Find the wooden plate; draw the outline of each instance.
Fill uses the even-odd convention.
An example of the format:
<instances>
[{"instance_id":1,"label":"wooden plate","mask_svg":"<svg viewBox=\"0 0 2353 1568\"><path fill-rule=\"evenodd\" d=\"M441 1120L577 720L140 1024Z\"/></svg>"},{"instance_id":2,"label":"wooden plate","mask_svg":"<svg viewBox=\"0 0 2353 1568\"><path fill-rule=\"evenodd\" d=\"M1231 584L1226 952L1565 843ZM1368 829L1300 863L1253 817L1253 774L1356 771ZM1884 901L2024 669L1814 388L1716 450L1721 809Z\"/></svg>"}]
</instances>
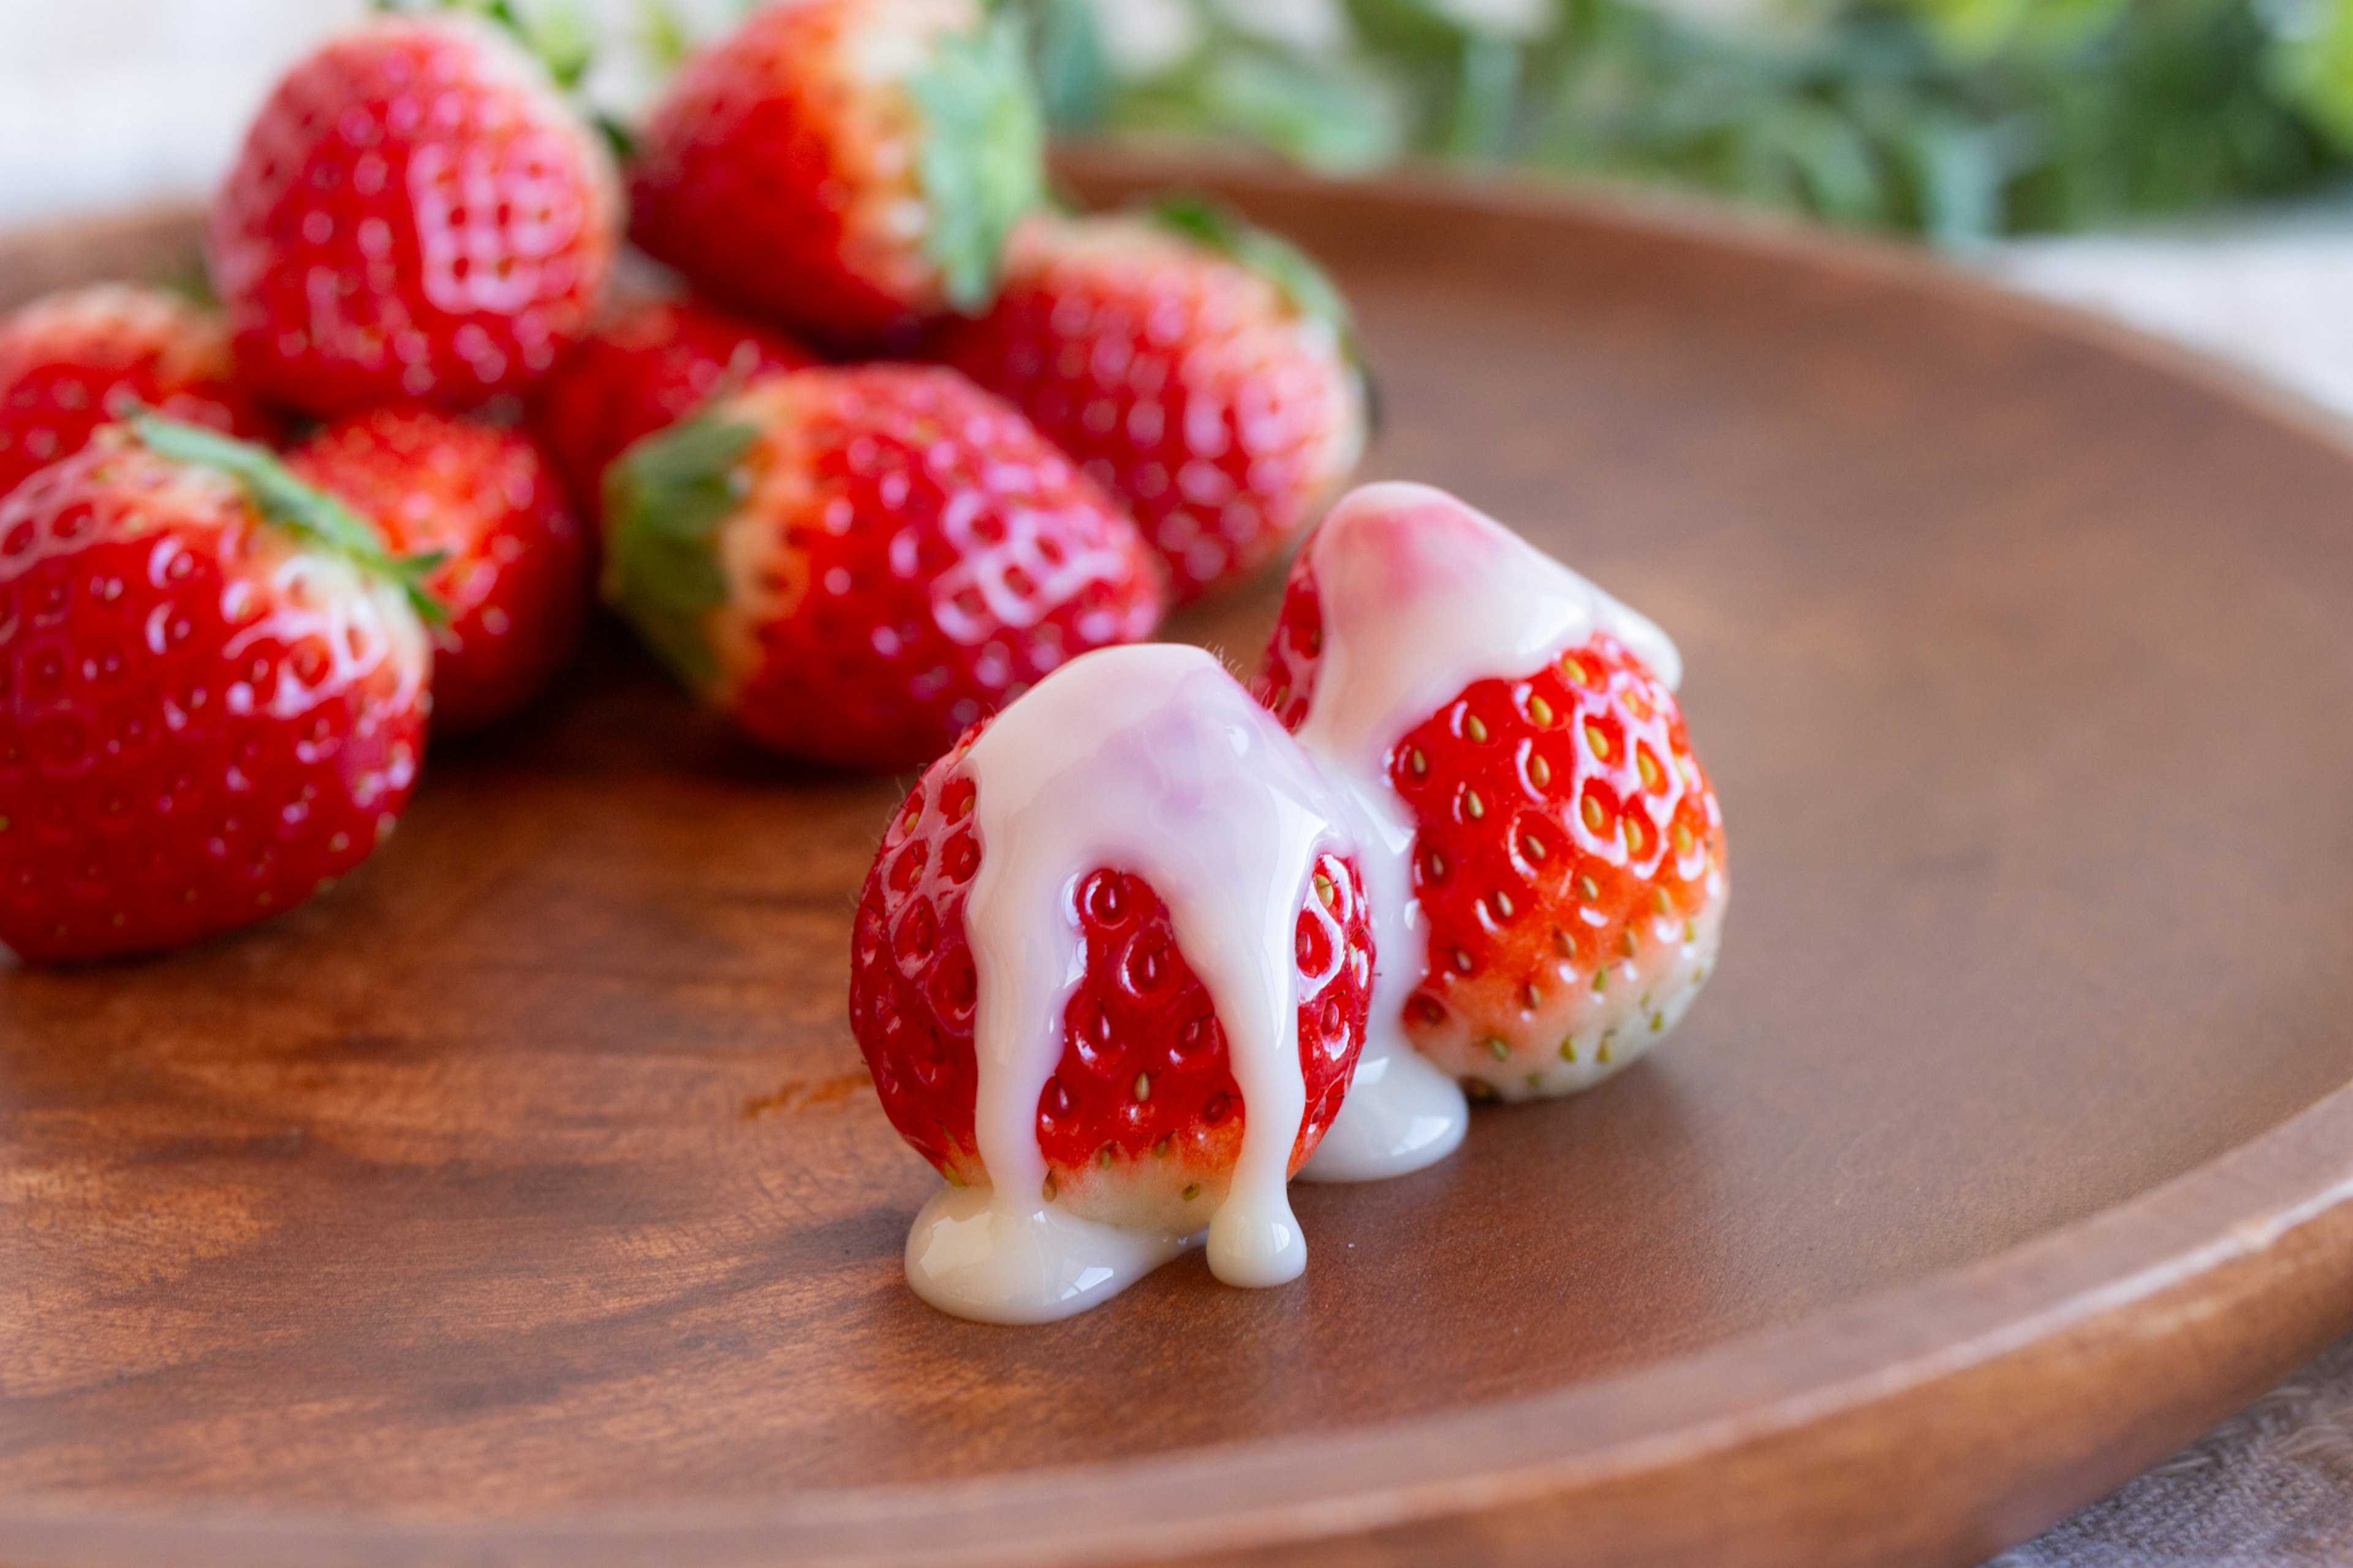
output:
<instances>
[{"instance_id":1,"label":"wooden plate","mask_svg":"<svg viewBox=\"0 0 2353 1568\"><path fill-rule=\"evenodd\" d=\"M1010 1331L937 1316L902 1287L902 1237L934 1179L885 1126L843 1022L850 900L898 785L803 772L747 750L612 637L533 718L490 743L438 753L407 826L371 867L299 913L168 961L0 981L0 1563L37 1566L1092 1563L1967 1564L2160 1458L2353 1323L2353 460L2213 376L1887 252L1620 205L1407 182L1352 189L1243 173L1218 183L1329 259L1356 299L1390 420L1367 471L1452 486L1657 615L1683 642L1689 721L1726 804L1736 892L1721 972L1679 1038L1636 1070L1577 1101L1481 1111L1466 1151L1418 1178L1298 1194L1314 1258L1303 1282L1262 1293L1218 1287L1194 1256L1076 1321ZM176 216L16 243L0 254L0 289L151 266L189 237ZM1176 629L1253 659L1276 601L1266 583ZM1098 197L1157 172L1097 158L1070 169Z\"/></svg>"}]
</instances>

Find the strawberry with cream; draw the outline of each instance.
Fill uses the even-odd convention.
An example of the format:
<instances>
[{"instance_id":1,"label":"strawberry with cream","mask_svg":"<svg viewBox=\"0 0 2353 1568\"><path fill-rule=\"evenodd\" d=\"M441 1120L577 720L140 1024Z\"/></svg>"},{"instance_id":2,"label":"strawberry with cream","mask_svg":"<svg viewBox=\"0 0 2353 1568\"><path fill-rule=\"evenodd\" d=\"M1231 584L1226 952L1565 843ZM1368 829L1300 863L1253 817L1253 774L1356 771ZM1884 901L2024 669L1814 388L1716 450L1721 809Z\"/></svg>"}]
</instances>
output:
<instances>
[{"instance_id":1,"label":"strawberry with cream","mask_svg":"<svg viewBox=\"0 0 2353 1568\"><path fill-rule=\"evenodd\" d=\"M1333 1121L1362 1044L1374 955L1348 805L1274 720L1204 650L1148 645L1100 650L1074 659L927 770L889 832L860 900L853 953L850 1016L892 1121L950 1183L918 1216L905 1258L909 1282L928 1301L955 1314L996 1321L1043 1321L1093 1305L1204 1237L1211 1271L1229 1283L1266 1287L1296 1278L1306 1258L1285 1184Z\"/></svg>"},{"instance_id":2,"label":"strawberry with cream","mask_svg":"<svg viewBox=\"0 0 2353 1568\"><path fill-rule=\"evenodd\" d=\"M1475 510L1429 487L1388 483L1345 497L1302 554L1253 704L1207 652L1166 646L1102 649L1049 677L927 771L887 836L860 902L853 962L851 1019L893 1123L949 1182L919 1215L905 1257L910 1284L944 1310L997 1321L1040 1321L1088 1308L1201 1239L1221 1280L1264 1287L1296 1278L1306 1249L1283 1193L1288 1177L1360 1182L1419 1169L1455 1149L1468 1126L1463 1089L1515 1099L1581 1089L1630 1061L1681 1017L1713 962L1725 897L1721 817L1675 707L1678 652L1657 626Z\"/></svg>"},{"instance_id":3,"label":"strawberry with cream","mask_svg":"<svg viewBox=\"0 0 2353 1568\"><path fill-rule=\"evenodd\" d=\"M1713 963L1727 891L1721 811L1688 742L1673 694L1681 657L1661 628L1482 513L1430 487L1395 483L1363 486L1337 504L1299 558L1256 690L1366 815L1384 826L1376 841L1400 852L1366 860L1383 955L1362 1079L1405 1042L1445 1073L1508 1100L1581 1089L1629 1063L1679 1021ZM1331 1175L1355 1143L1359 1103L1352 1098L1326 1146Z\"/></svg>"}]
</instances>

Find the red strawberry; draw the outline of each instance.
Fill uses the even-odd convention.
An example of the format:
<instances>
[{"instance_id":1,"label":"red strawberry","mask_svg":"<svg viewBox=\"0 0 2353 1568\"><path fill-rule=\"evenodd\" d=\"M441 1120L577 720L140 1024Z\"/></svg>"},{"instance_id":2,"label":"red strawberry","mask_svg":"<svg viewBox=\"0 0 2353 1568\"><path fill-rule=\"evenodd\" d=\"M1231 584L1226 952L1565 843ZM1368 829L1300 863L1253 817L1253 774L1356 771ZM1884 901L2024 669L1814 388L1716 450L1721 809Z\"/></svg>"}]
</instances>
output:
<instances>
[{"instance_id":1,"label":"red strawberry","mask_svg":"<svg viewBox=\"0 0 2353 1568\"><path fill-rule=\"evenodd\" d=\"M1129 508L1145 535L1169 562L1175 599L1185 602L1247 574L1280 552L1308 524L1357 462L1366 437L1366 398L1342 302L1313 264L1286 244L1198 203L1167 203L1155 214L1072 218L1040 216L1022 225L1009 248L998 303L981 320L944 323L934 344L938 356L1013 402Z\"/></svg>"},{"instance_id":2,"label":"red strawberry","mask_svg":"<svg viewBox=\"0 0 2353 1568\"><path fill-rule=\"evenodd\" d=\"M1080 882L1071 911L1084 936L1086 971L1067 1007L1060 1061L1039 1100L1038 1133L1053 1201L1086 1218L1181 1235L1200 1227L1223 1199L1240 1144L1246 1110L1210 996L1177 945L1168 909L1143 879L1104 867ZM958 771L984 724L927 769L889 828L861 895L854 931L849 1018L892 1124L951 1184L987 1184L975 1134L976 970L964 924L965 902L985 852L970 826L977 788ZM1339 1108L1363 1040L1371 963L1334 961L1335 946L1368 955L1371 939L1358 870L1349 860L1325 854L1297 917L1298 1037L1307 1110L1290 1160L1294 1172L1317 1144Z\"/></svg>"},{"instance_id":3,"label":"red strawberry","mask_svg":"<svg viewBox=\"0 0 2353 1568\"><path fill-rule=\"evenodd\" d=\"M519 434L418 407L390 407L348 416L319 433L288 458L288 467L304 481L338 496L375 524L394 552L444 557L426 582L448 609L448 621L434 629L433 727L443 733L474 728L510 712L535 694L571 653L588 594L586 534L568 509L554 474L530 440Z\"/></svg>"},{"instance_id":4,"label":"red strawberry","mask_svg":"<svg viewBox=\"0 0 2353 1568\"><path fill-rule=\"evenodd\" d=\"M1509 1099L1580 1089L1633 1059L1680 1019L1714 963L1726 890L1722 816L1670 689L1618 639L1603 632L1524 678L1476 679L1406 733L1386 758L1387 780L1413 816L1412 885L1428 929L1427 970L1404 1008L1404 1030L1417 1049L1442 1069ZM1294 731L1306 721L1324 655L1323 613L1310 552L1303 552L1292 571L1285 603L1253 691Z\"/></svg>"},{"instance_id":5,"label":"red strawberry","mask_svg":"<svg viewBox=\"0 0 2353 1568\"><path fill-rule=\"evenodd\" d=\"M831 340L870 339L895 325L948 309L973 310L987 303L1007 230L1039 197L1040 125L1012 26L987 21L978 0L804 0L760 7L734 33L684 67L645 125L632 172L632 237L708 288Z\"/></svg>"},{"instance_id":6,"label":"red strawberry","mask_svg":"<svg viewBox=\"0 0 2353 1568\"><path fill-rule=\"evenodd\" d=\"M167 948L249 922L292 905L364 859L394 825L412 789L422 745L430 653L406 567L385 555L362 521L293 479L264 451L195 428L140 416L35 476L0 504L0 940L29 962L55 963Z\"/></svg>"},{"instance_id":7,"label":"red strawberry","mask_svg":"<svg viewBox=\"0 0 2353 1568\"><path fill-rule=\"evenodd\" d=\"M174 418L257 438L270 434L270 424L234 381L227 332L214 316L165 291L124 284L99 284L46 296L0 320L0 497L41 467L80 449L96 428L142 405Z\"/></svg>"},{"instance_id":8,"label":"red strawberry","mask_svg":"<svg viewBox=\"0 0 2353 1568\"><path fill-rule=\"evenodd\" d=\"M766 377L627 452L609 475L605 591L688 685L773 749L835 764L881 770L921 764L951 744L960 731L1071 658L1095 647L1148 637L1161 612L1155 564L1125 517L1013 409L944 369L881 364L807 370Z\"/></svg>"},{"instance_id":9,"label":"red strawberry","mask_svg":"<svg viewBox=\"0 0 2353 1568\"><path fill-rule=\"evenodd\" d=\"M207 243L213 278L228 310L241 374L265 394L316 415L409 397L465 405L534 381L584 330L615 251L618 193L604 147L563 102L538 66L497 30L459 16L384 17L333 39L291 68L260 111L211 211Z\"/></svg>"},{"instance_id":10,"label":"red strawberry","mask_svg":"<svg viewBox=\"0 0 2353 1568\"><path fill-rule=\"evenodd\" d=\"M607 465L632 443L686 416L730 381L740 384L764 373L801 368L816 363L814 356L786 337L697 301L647 300L618 311L567 353L538 393L533 425L584 514L595 515L601 507L603 476Z\"/></svg>"}]
</instances>

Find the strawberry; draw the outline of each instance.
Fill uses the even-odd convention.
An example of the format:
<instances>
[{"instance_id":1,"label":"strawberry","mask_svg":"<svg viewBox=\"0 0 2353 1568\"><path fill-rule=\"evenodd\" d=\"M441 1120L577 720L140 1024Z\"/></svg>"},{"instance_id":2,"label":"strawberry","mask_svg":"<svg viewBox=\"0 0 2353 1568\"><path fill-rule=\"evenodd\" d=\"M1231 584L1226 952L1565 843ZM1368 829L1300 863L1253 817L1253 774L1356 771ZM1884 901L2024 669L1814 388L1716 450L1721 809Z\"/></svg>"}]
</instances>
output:
<instances>
[{"instance_id":1,"label":"strawberry","mask_svg":"<svg viewBox=\"0 0 2353 1568\"><path fill-rule=\"evenodd\" d=\"M1037 1127L1050 1200L1087 1219L1182 1235L1199 1228L1223 1200L1240 1143L1246 1110L1214 1004L1177 942L1167 906L1144 879L1106 866L1080 879L1066 914L1083 934L1085 968L1065 1011L1061 1055L1039 1100ZM975 1133L976 968L965 924L965 900L987 852L972 830L978 786L959 770L985 722L926 770L888 829L860 899L853 936L849 1016L887 1115L903 1138L953 1184L988 1184ZM1290 1159L1295 1173L1336 1115L1363 1042L1372 942L1358 869L1349 858L1324 854L1296 920L1298 1047L1307 1109Z\"/></svg>"},{"instance_id":2,"label":"strawberry","mask_svg":"<svg viewBox=\"0 0 2353 1568\"><path fill-rule=\"evenodd\" d=\"M138 416L27 480L0 504L0 940L28 962L56 963L166 948L242 925L292 905L364 859L393 826L411 791L422 746L430 659L412 563L395 562L347 510L295 480L265 451L193 427Z\"/></svg>"},{"instance_id":3,"label":"strawberry","mask_svg":"<svg viewBox=\"0 0 2353 1568\"><path fill-rule=\"evenodd\" d=\"M740 384L764 373L801 368L817 362L806 349L782 335L695 300L645 300L618 310L565 355L537 393L533 423L543 448L554 462L584 516L600 510L603 477L607 465L632 443L691 414L726 383Z\"/></svg>"},{"instance_id":4,"label":"strawberry","mask_svg":"<svg viewBox=\"0 0 2353 1568\"><path fill-rule=\"evenodd\" d=\"M877 364L807 370L765 377L630 449L608 475L605 592L687 684L776 751L844 766L883 770L921 764L949 746L960 731L1079 652L1150 635L1161 612L1155 564L1125 517L1013 409L943 368Z\"/></svg>"},{"instance_id":5,"label":"strawberry","mask_svg":"<svg viewBox=\"0 0 2353 1568\"><path fill-rule=\"evenodd\" d=\"M288 468L304 481L337 496L373 522L396 552L442 557L426 585L447 606L448 619L434 629L433 726L438 733L477 728L512 710L533 696L567 658L576 639L587 595L586 541L549 465L526 436L419 407L388 407L346 416L320 432L287 458Z\"/></svg>"},{"instance_id":6,"label":"strawberry","mask_svg":"<svg viewBox=\"0 0 2353 1568\"><path fill-rule=\"evenodd\" d=\"M759 7L736 31L683 67L642 128L632 172L632 236L640 247L713 290L830 341L860 341L944 310L976 310L988 302L1006 232L1040 193L1040 121L1012 24L987 22L979 0L803 0Z\"/></svg>"},{"instance_id":7,"label":"strawberry","mask_svg":"<svg viewBox=\"0 0 2353 1568\"><path fill-rule=\"evenodd\" d=\"M1295 539L1356 463L1366 436L1366 400L1343 302L1314 265L1288 245L1198 202L1173 201L1149 213L1073 218L1039 215L1016 232L996 307L978 321L944 322L932 342L934 355L1010 400L1129 508L1140 529L1168 562L1175 599L1187 602L1250 574Z\"/></svg>"},{"instance_id":8,"label":"strawberry","mask_svg":"<svg viewBox=\"0 0 2353 1568\"><path fill-rule=\"evenodd\" d=\"M602 144L563 102L539 66L494 27L460 16L385 17L335 37L295 66L280 82L255 121L210 212L206 243L213 279L227 308L240 373L267 395L316 415L410 397L461 406L524 386L546 372L566 343L583 333L616 248L618 188Z\"/></svg>"},{"instance_id":9,"label":"strawberry","mask_svg":"<svg viewBox=\"0 0 2353 1568\"><path fill-rule=\"evenodd\" d=\"M1669 686L1617 637L1603 629L1525 673L1472 680L1408 729L1381 762L1385 782L1412 822L1411 885L1429 936L1419 982L1402 1007L1406 1037L1439 1068L1508 1100L1580 1089L1630 1062L1680 1020L1715 960L1726 889L1721 813ZM1313 545L1297 560L1254 692L1294 732L1304 731L1327 652Z\"/></svg>"},{"instance_id":10,"label":"strawberry","mask_svg":"<svg viewBox=\"0 0 2353 1568\"><path fill-rule=\"evenodd\" d=\"M166 291L123 284L98 284L44 296L0 320L0 497L38 468L80 449L95 429L142 405L174 418L253 437L269 436L271 424L234 380L227 331L213 315Z\"/></svg>"}]
</instances>

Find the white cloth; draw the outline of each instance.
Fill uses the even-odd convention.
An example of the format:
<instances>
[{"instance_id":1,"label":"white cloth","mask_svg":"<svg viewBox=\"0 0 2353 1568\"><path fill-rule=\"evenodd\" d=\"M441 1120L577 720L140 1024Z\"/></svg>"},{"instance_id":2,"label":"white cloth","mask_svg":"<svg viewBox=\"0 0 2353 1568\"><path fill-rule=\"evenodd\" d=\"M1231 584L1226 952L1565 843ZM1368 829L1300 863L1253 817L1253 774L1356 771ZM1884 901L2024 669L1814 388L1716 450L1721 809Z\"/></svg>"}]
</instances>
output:
<instances>
[{"instance_id":1,"label":"white cloth","mask_svg":"<svg viewBox=\"0 0 2353 1568\"><path fill-rule=\"evenodd\" d=\"M2353 1338L2348 1338L2249 1408L2179 1455L2034 1541L2004 1552L1986 1568L2339 1568L2353 1562Z\"/></svg>"}]
</instances>

